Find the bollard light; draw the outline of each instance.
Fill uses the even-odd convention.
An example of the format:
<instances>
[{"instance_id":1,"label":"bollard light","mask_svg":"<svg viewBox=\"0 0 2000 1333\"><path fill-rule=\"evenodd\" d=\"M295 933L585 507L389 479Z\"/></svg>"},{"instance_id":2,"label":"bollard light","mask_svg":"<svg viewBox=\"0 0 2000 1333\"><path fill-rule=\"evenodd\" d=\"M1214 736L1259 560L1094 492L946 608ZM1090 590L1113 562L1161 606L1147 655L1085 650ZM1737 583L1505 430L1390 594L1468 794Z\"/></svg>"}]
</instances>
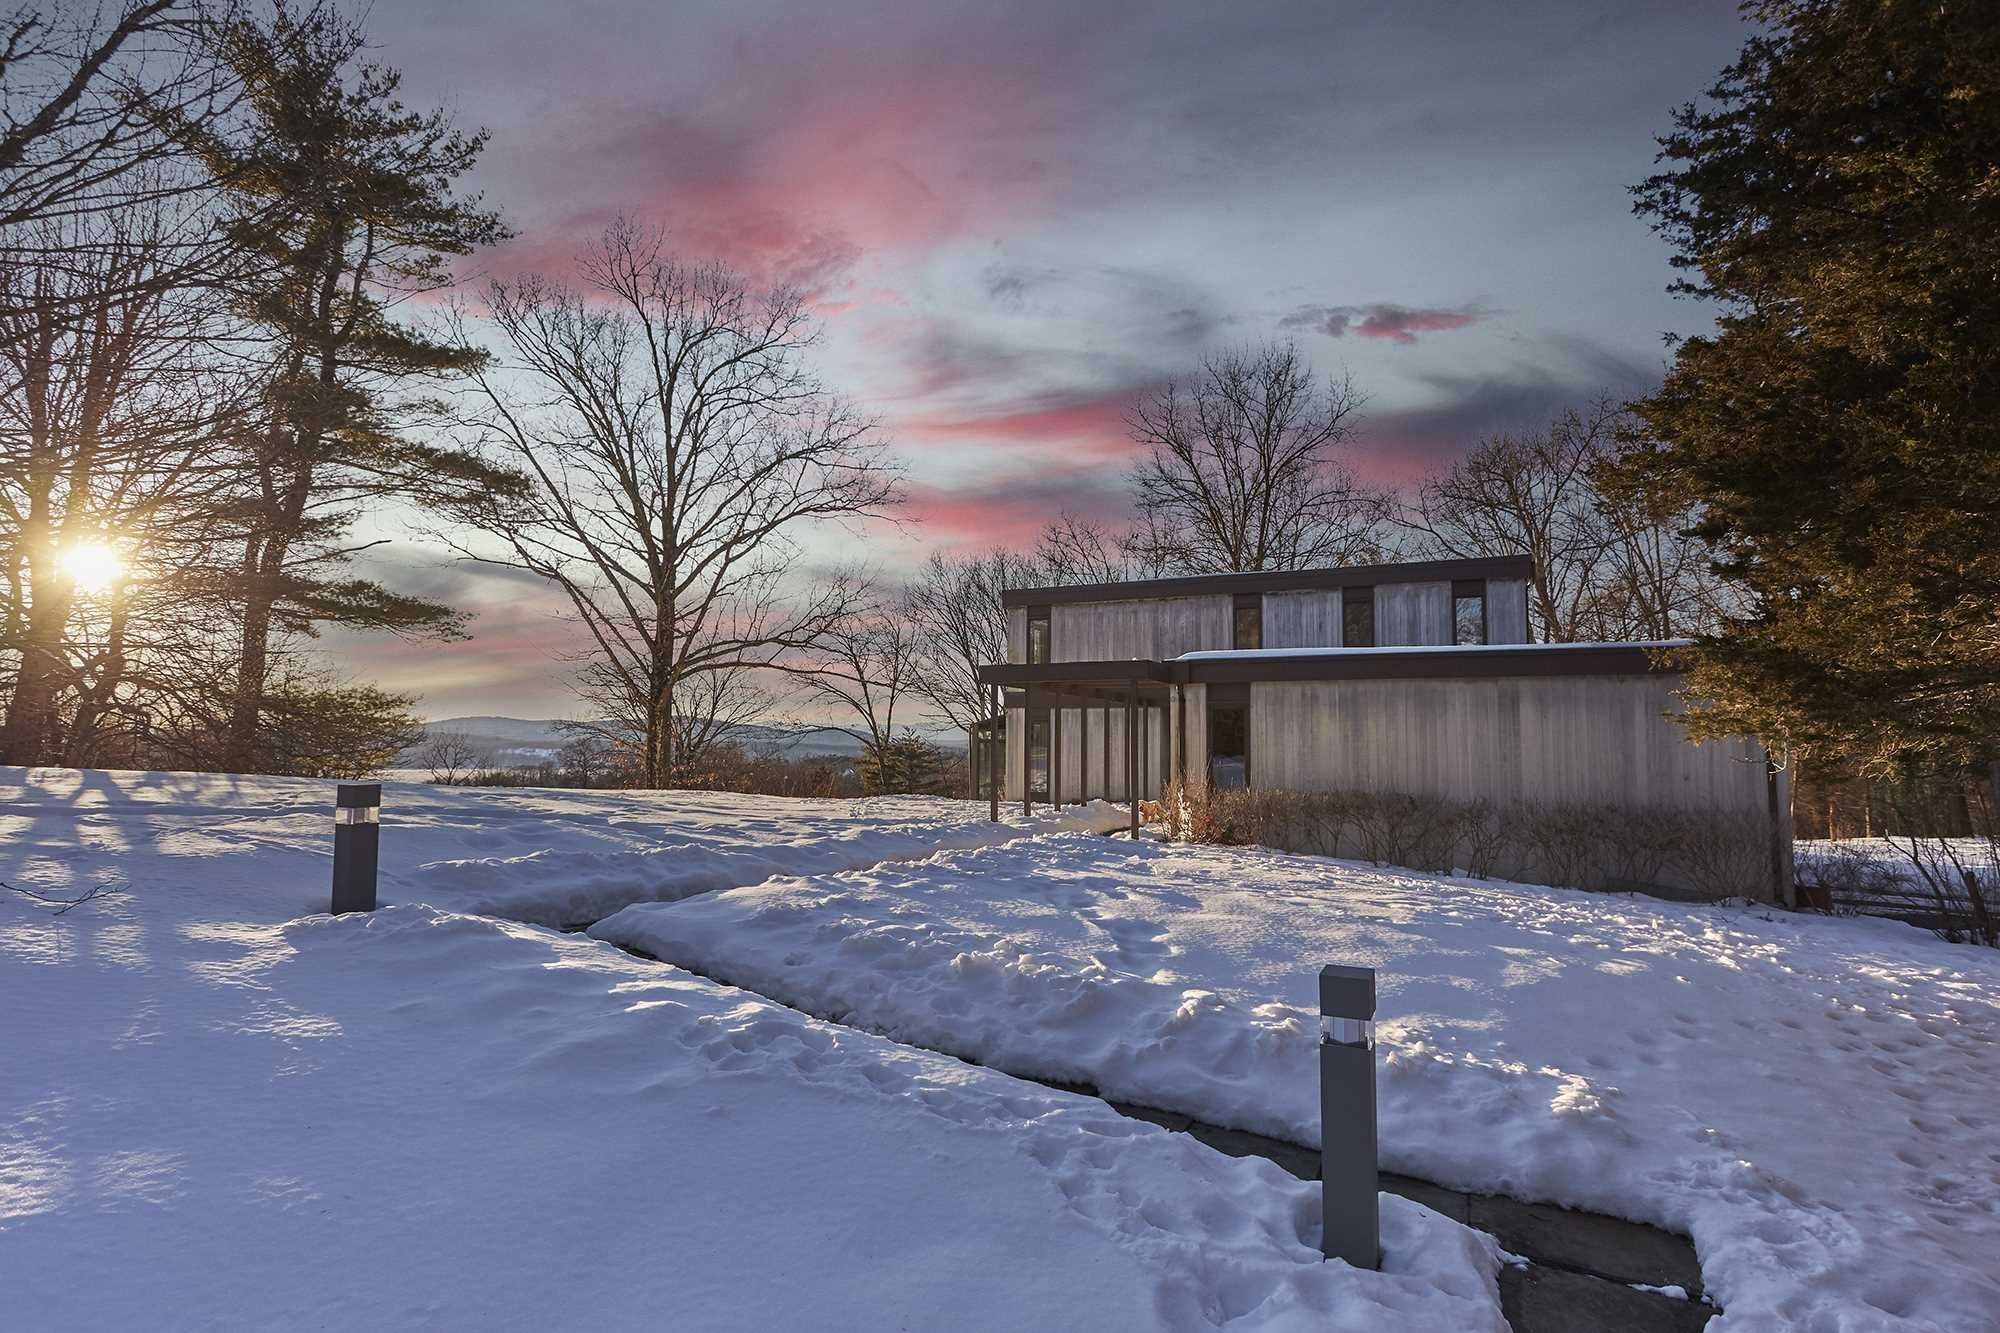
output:
<instances>
[{"instance_id":1,"label":"bollard light","mask_svg":"<svg viewBox=\"0 0 2000 1333\"><path fill-rule=\"evenodd\" d=\"M1323 1253L1358 1268L1375 1269L1379 1266L1379 1218L1374 1034L1375 976L1373 969L1327 964L1320 972L1321 1030L1320 1053Z\"/></svg>"},{"instance_id":2,"label":"bollard light","mask_svg":"<svg viewBox=\"0 0 2000 1333\"><path fill-rule=\"evenodd\" d=\"M344 784L338 784L335 817L332 902L330 910L333 914L373 911L377 904L377 873L379 844L381 784Z\"/></svg>"}]
</instances>

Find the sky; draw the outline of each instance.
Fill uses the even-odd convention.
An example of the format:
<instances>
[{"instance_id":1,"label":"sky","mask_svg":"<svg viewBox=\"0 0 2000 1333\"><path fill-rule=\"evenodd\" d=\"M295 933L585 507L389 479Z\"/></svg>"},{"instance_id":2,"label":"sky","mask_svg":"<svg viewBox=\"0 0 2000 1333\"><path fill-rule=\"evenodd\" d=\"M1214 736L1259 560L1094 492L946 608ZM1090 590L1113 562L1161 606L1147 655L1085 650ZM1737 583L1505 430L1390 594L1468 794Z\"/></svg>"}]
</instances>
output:
<instances>
[{"instance_id":1,"label":"sky","mask_svg":"<svg viewBox=\"0 0 2000 1333\"><path fill-rule=\"evenodd\" d=\"M405 100L492 132L474 184L519 234L462 267L464 280L571 271L575 256L618 215L665 227L676 250L807 290L825 333L815 361L827 381L875 418L908 471L902 524L843 536L892 580L931 551L1027 542L1059 510L1117 522L1134 449L1123 420L1134 399L1226 348L1290 337L1324 374L1349 373L1366 398L1352 464L1368 480L1406 490L1488 432L1534 426L1570 404L1646 390L1665 368L1664 335L1706 329L1706 309L1668 296L1667 249L1631 211L1628 187L1647 176L1674 107L1702 93L1747 33L1729 0L1521 0L1515 3L923 3L408 0L370 12L376 58L403 70ZM385 518L392 541L368 554L368 572L475 612L469 641L414 644L331 635L324 644L347 672L422 695L422 715L573 716L574 627L536 580L461 563Z\"/></svg>"}]
</instances>

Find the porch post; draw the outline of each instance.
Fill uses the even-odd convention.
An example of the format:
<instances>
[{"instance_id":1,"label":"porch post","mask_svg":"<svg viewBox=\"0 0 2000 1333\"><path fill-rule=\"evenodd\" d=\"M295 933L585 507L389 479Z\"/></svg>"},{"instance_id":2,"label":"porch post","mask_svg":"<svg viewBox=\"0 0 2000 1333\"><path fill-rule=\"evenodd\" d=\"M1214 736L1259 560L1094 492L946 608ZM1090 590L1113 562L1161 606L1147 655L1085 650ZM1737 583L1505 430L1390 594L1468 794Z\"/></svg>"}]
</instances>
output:
<instances>
[{"instance_id":1,"label":"porch post","mask_svg":"<svg viewBox=\"0 0 2000 1333\"><path fill-rule=\"evenodd\" d=\"M1103 791L1104 798L1108 803L1112 798L1112 789L1110 783L1111 739L1110 738L1110 722L1112 715L1111 702L1107 699L1101 708L1103 728L1101 741L1102 757Z\"/></svg>"},{"instance_id":2,"label":"porch post","mask_svg":"<svg viewBox=\"0 0 2000 1333\"><path fill-rule=\"evenodd\" d=\"M1001 788L1003 784L1005 752L1004 733L1004 703L1001 687L996 683L992 688L993 711L990 719L984 754L990 789L990 819L998 823L1000 816Z\"/></svg>"},{"instance_id":3,"label":"porch post","mask_svg":"<svg viewBox=\"0 0 2000 1333\"><path fill-rule=\"evenodd\" d=\"M1140 728L1139 740L1138 795L1141 801L1145 800L1150 787L1148 780L1151 762L1150 725L1150 717L1152 710L1150 705L1142 703L1139 710Z\"/></svg>"},{"instance_id":4,"label":"porch post","mask_svg":"<svg viewBox=\"0 0 2000 1333\"><path fill-rule=\"evenodd\" d=\"M1032 796L1030 786L1032 733L1033 690L1029 688L1023 691L1023 709L1021 777L1022 807L1024 817L1032 814Z\"/></svg>"},{"instance_id":5,"label":"porch post","mask_svg":"<svg viewBox=\"0 0 2000 1333\"><path fill-rule=\"evenodd\" d=\"M1059 809L1063 804L1061 790L1061 723L1063 710L1058 696L1056 704L1050 708L1050 735L1048 767L1050 782L1049 802L1052 808Z\"/></svg>"},{"instance_id":6,"label":"porch post","mask_svg":"<svg viewBox=\"0 0 2000 1333\"><path fill-rule=\"evenodd\" d=\"M1137 682L1132 680L1129 684L1126 705L1126 764L1127 792L1130 802L1130 836L1136 841L1139 836L1140 826L1139 789L1135 779L1138 755L1138 733L1136 724L1137 710L1136 704Z\"/></svg>"},{"instance_id":7,"label":"porch post","mask_svg":"<svg viewBox=\"0 0 2000 1333\"><path fill-rule=\"evenodd\" d=\"M1090 713L1087 694L1084 704L1079 710L1079 734L1078 738L1080 779L1079 802L1085 805L1090 801L1088 729L1088 720Z\"/></svg>"}]
</instances>

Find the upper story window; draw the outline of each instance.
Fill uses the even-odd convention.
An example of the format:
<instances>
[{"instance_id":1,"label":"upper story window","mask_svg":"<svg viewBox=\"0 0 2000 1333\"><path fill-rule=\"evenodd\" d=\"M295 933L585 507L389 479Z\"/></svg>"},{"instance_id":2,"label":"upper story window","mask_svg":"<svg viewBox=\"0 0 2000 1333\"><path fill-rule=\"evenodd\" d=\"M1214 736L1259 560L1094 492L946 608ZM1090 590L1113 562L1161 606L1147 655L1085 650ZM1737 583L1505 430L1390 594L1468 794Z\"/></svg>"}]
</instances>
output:
<instances>
[{"instance_id":1,"label":"upper story window","mask_svg":"<svg viewBox=\"0 0 2000 1333\"><path fill-rule=\"evenodd\" d=\"M1374 587L1349 587L1342 590L1342 647L1375 647Z\"/></svg>"},{"instance_id":2,"label":"upper story window","mask_svg":"<svg viewBox=\"0 0 2000 1333\"><path fill-rule=\"evenodd\" d=\"M1235 596L1233 608L1232 648L1237 650L1258 649L1262 648L1263 604L1261 595L1250 594Z\"/></svg>"},{"instance_id":3,"label":"upper story window","mask_svg":"<svg viewBox=\"0 0 2000 1333\"><path fill-rule=\"evenodd\" d=\"M1028 608L1027 631L1027 664L1045 664L1051 662L1051 633L1050 608L1046 606L1037 606Z\"/></svg>"},{"instance_id":4,"label":"upper story window","mask_svg":"<svg viewBox=\"0 0 2000 1333\"><path fill-rule=\"evenodd\" d=\"M1460 580L1453 583L1453 642L1458 645L1485 644L1488 640L1486 604L1486 584L1484 580Z\"/></svg>"}]
</instances>

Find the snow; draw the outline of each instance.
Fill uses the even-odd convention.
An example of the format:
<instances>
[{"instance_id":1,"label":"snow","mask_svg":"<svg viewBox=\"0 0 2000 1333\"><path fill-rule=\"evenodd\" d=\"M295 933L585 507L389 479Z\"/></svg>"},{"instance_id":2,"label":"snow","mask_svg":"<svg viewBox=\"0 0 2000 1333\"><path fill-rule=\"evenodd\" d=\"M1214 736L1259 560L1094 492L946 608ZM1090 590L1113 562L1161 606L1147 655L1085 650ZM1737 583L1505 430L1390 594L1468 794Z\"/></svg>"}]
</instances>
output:
<instances>
[{"instance_id":1,"label":"snow","mask_svg":"<svg viewBox=\"0 0 2000 1333\"><path fill-rule=\"evenodd\" d=\"M0 877L55 899L106 883L125 887L64 912L0 891L0 1265L9 1326L47 1330L119 1327L626 1327L1018 1329L1022 1327L1501 1330L1492 1241L1401 1199L1384 1198L1385 1271L1361 1273L1317 1255L1317 1189L1264 1162L1235 1160L1099 1104L821 1021L581 936L414 902L343 918L300 914L326 890L324 786L274 780L13 772L0 808ZM561 849L588 848L582 827L618 806L600 795L438 792L436 805L396 792L383 840L407 839L400 891L449 838L436 824L456 802L503 851L531 841L530 815L542 810ZM627 801L606 845L636 847L661 830L647 809L706 810L721 841L725 809L689 797ZM825 837L839 811L746 800L735 809L778 836Z\"/></svg>"},{"instance_id":2,"label":"snow","mask_svg":"<svg viewBox=\"0 0 2000 1333\"><path fill-rule=\"evenodd\" d=\"M1123 827L1129 812L1101 802L1023 818L1015 808L994 825L986 804L927 797L803 800L702 792L633 792L532 788L490 789L384 782L379 901L414 902L550 925L586 924L633 902L670 900L786 874L811 874L983 845L1056 829ZM0 808L32 813L8 834L25 864L68 865L79 847L114 846L137 840L152 847L170 881L284 884L292 916L326 910L331 893L332 781L203 774L0 768Z\"/></svg>"},{"instance_id":3,"label":"snow","mask_svg":"<svg viewBox=\"0 0 2000 1333\"><path fill-rule=\"evenodd\" d=\"M1253 849L1195 848L1062 835L847 874L782 880L667 906L630 907L591 931L826 1016L1026 1075L1093 1083L1108 1095L1316 1145L1316 968L1327 961L1379 968L1380 1136L1385 1167L1449 1185L1609 1212L1691 1233L1709 1295L1727 1309L1711 1330L1993 1329L2000 1304L2000 952L1947 944L1906 925L1447 878Z\"/></svg>"}]
</instances>

